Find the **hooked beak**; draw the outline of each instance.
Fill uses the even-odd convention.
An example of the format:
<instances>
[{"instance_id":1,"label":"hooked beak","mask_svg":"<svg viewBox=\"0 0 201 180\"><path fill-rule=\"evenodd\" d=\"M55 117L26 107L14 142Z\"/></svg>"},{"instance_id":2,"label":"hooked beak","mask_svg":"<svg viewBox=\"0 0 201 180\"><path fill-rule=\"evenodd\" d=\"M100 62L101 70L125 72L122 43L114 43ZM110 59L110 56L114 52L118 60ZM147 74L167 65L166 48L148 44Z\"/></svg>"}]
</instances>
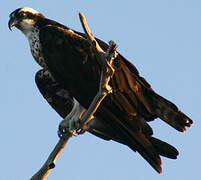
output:
<instances>
[{"instance_id":1,"label":"hooked beak","mask_svg":"<svg viewBox=\"0 0 201 180\"><path fill-rule=\"evenodd\" d=\"M16 19L11 17L8 23L8 27L10 30L11 31L12 31L12 27L17 25L18 23Z\"/></svg>"}]
</instances>

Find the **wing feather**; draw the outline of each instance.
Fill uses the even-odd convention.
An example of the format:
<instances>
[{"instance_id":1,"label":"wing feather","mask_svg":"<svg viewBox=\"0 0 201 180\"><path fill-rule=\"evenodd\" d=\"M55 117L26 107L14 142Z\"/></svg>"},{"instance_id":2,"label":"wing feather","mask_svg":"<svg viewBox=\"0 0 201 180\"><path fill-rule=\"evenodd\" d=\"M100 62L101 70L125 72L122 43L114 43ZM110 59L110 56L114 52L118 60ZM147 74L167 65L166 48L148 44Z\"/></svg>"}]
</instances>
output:
<instances>
[{"instance_id":1,"label":"wing feather","mask_svg":"<svg viewBox=\"0 0 201 180\"><path fill-rule=\"evenodd\" d=\"M114 140L127 145L132 149L139 152L151 165L157 172L161 172L161 160L159 155L163 155L171 157L176 157L176 151L161 141L152 138L153 133L151 128L146 122L159 117L177 129L184 128L193 122L191 120L189 124L184 120L183 116L175 117L179 112L175 105L169 103L166 99L162 98L154 92L149 84L144 78L140 76L136 68L120 54L114 62L115 68L115 73L109 84L113 87L113 93L106 97L100 106L95 115L103 124L107 124L104 134L108 129L108 135ZM66 28L53 25L49 25L42 28L40 32L40 41L42 46L42 50L45 61L52 75L61 86L63 88L68 90L70 94L78 100L80 104L86 108L88 107L97 93L99 85L101 69L90 45L85 37L82 33L75 32ZM97 39L101 47L105 50L107 49L108 45L101 40ZM172 121L165 114L172 113ZM162 148L163 144L167 149L168 154L164 148ZM174 155L168 155L172 153Z\"/></svg>"}]
</instances>

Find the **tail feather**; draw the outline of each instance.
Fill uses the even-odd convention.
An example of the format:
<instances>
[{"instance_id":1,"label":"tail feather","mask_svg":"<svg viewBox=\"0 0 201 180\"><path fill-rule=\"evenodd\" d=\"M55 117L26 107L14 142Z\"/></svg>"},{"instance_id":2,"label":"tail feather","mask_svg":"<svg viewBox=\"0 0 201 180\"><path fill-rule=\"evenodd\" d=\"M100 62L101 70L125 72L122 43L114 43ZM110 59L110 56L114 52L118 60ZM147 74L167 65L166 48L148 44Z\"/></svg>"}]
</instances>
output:
<instances>
[{"instance_id":1,"label":"tail feather","mask_svg":"<svg viewBox=\"0 0 201 180\"><path fill-rule=\"evenodd\" d=\"M168 158L175 159L176 159L179 154L179 153L176 148L165 142L153 137L150 137L149 139L152 144L158 153L160 155Z\"/></svg>"},{"instance_id":2,"label":"tail feather","mask_svg":"<svg viewBox=\"0 0 201 180\"><path fill-rule=\"evenodd\" d=\"M147 154L143 151L142 150L138 150L138 154L139 152L141 156L155 169L158 173L162 173L161 162L161 158L158 156L157 158L153 159ZM132 150L132 147L131 148Z\"/></svg>"},{"instance_id":3,"label":"tail feather","mask_svg":"<svg viewBox=\"0 0 201 180\"><path fill-rule=\"evenodd\" d=\"M145 139L143 138L143 145L142 143L143 149L142 147L137 149L137 150L146 161L159 173L162 173L161 163L161 159L159 155L169 158L174 159L176 159L179 154L179 153L176 148L169 144L165 142L154 137L146 137L149 139ZM132 143L128 145L132 150L136 151L136 144L133 148ZM143 134L139 135L141 136L138 135L138 139L139 137L142 139Z\"/></svg>"},{"instance_id":4,"label":"tail feather","mask_svg":"<svg viewBox=\"0 0 201 180\"><path fill-rule=\"evenodd\" d=\"M143 133L139 132L133 132L131 133L134 138L130 143L130 139L129 141L129 145L128 145L131 149L135 151L137 150L146 161L159 173L163 172L162 171L161 164L161 159L157 151L151 142L147 138Z\"/></svg>"},{"instance_id":5,"label":"tail feather","mask_svg":"<svg viewBox=\"0 0 201 180\"><path fill-rule=\"evenodd\" d=\"M178 109L177 106L172 103L159 95L153 92L152 98L155 104L156 108L156 115L171 126L175 128L176 129L181 132L185 132L186 131L186 127L190 127L193 125L193 121Z\"/></svg>"},{"instance_id":6,"label":"tail feather","mask_svg":"<svg viewBox=\"0 0 201 180\"><path fill-rule=\"evenodd\" d=\"M142 130L138 130L136 131L131 128L130 128L128 120L126 124L121 118L119 118L109 110L105 107L101 106L99 108L103 110L104 110L104 114L102 114L103 117L105 115L107 118L115 120L116 121L107 121L107 123L109 122L112 128L114 125L114 127L118 126L119 130L118 131L118 136L120 136L122 137L120 141L118 139L115 141L125 144L133 150L138 152L142 155L145 160L147 160L150 165L159 173L163 172L162 171L161 166L161 159L158 153L155 149L152 144L147 137L148 136L149 137L152 132L151 127L148 126L145 128L143 130L147 130L146 131L145 135L144 132ZM114 140L116 139L112 138L110 138ZM115 133L117 132L116 130Z\"/></svg>"}]
</instances>

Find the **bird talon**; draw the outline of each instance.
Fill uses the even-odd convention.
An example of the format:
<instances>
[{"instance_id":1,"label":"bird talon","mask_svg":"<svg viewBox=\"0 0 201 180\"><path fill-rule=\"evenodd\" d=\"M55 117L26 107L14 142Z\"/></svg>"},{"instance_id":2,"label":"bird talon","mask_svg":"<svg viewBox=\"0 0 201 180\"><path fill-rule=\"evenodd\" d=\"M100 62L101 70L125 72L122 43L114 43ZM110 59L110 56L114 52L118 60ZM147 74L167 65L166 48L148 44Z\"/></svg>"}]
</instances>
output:
<instances>
[{"instance_id":1,"label":"bird talon","mask_svg":"<svg viewBox=\"0 0 201 180\"><path fill-rule=\"evenodd\" d=\"M85 131L82 127L82 129L77 130L77 134L79 135L84 134L86 130Z\"/></svg>"},{"instance_id":2,"label":"bird talon","mask_svg":"<svg viewBox=\"0 0 201 180\"><path fill-rule=\"evenodd\" d=\"M79 133L75 130L73 130L72 132L71 130L71 134L74 136L79 136Z\"/></svg>"},{"instance_id":3,"label":"bird talon","mask_svg":"<svg viewBox=\"0 0 201 180\"><path fill-rule=\"evenodd\" d=\"M69 131L75 136L77 136L85 133L85 132L88 128L86 124L84 123L83 125L82 119L78 118L72 118L69 122L69 129L70 129Z\"/></svg>"},{"instance_id":4,"label":"bird talon","mask_svg":"<svg viewBox=\"0 0 201 180\"><path fill-rule=\"evenodd\" d=\"M61 138L67 133L71 133L69 127L69 122L65 119L61 121L59 125L57 133L59 137L60 138Z\"/></svg>"}]
</instances>

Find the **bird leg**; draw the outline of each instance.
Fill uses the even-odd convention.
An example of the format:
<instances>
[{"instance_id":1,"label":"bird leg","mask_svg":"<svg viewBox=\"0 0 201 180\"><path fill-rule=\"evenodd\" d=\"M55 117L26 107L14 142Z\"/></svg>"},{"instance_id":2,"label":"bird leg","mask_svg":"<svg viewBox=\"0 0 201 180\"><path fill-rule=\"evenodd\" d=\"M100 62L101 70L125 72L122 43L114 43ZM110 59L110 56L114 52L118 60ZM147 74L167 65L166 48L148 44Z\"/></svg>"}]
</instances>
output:
<instances>
[{"instance_id":1,"label":"bird leg","mask_svg":"<svg viewBox=\"0 0 201 180\"><path fill-rule=\"evenodd\" d=\"M74 99L74 105L71 111L64 119L59 125L58 134L59 137L61 138L64 134L69 132L75 136L76 136L81 133L81 127L86 130L87 129L87 125L85 124L83 125L81 121L81 118L84 112L86 112L86 109L79 104L79 102Z\"/></svg>"}]
</instances>

